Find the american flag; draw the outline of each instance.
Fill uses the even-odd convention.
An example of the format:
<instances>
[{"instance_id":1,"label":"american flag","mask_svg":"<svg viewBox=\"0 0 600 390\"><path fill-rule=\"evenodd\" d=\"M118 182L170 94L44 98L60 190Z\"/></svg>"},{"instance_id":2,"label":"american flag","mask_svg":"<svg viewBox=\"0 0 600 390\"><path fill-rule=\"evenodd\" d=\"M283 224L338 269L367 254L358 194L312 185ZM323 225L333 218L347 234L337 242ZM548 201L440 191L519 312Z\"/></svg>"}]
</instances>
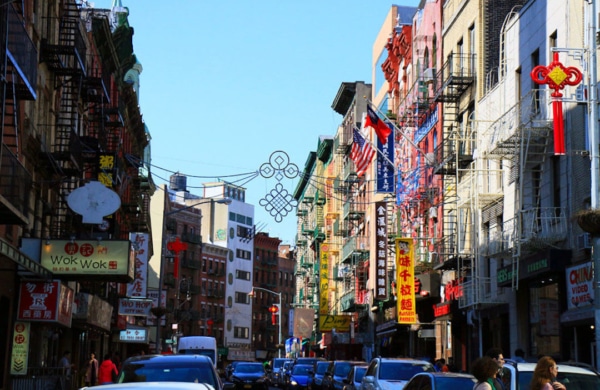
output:
<instances>
[{"instance_id":1,"label":"american flag","mask_svg":"<svg viewBox=\"0 0 600 390\"><path fill-rule=\"evenodd\" d=\"M370 164L376 152L373 148L356 129L353 129L353 143L350 155L350 159L355 163L356 172L359 177L363 175Z\"/></svg>"}]
</instances>

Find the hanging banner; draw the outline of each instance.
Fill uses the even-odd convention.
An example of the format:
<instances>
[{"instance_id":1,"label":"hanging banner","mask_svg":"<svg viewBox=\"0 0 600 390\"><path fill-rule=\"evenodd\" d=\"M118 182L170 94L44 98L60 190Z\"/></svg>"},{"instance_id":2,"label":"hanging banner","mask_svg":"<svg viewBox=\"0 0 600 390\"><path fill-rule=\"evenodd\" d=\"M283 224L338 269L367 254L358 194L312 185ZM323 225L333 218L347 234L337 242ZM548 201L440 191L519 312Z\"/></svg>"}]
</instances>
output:
<instances>
[{"instance_id":1,"label":"hanging banner","mask_svg":"<svg viewBox=\"0 0 600 390\"><path fill-rule=\"evenodd\" d=\"M568 309L572 309L592 306L595 297L593 285L594 279L594 272L592 262L587 262L572 267L566 268L565 272L566 274L566 282L567 304Z\"/></svg>"},{"instance_id":2,"label":"hanging banner","mask_svg":"<svg viewBox=\"0 0 600 390\"><path fill-rule=\"evenodd\" d=\"M129 237L134 249L134 265L135 269L134 274L134 279L132 283L128 284L127 289L127 296L134 298L147 298L147 286L148 282L147 278L148 274L148 251L149 235L146 233L130 233Z\"/></svg>"},{"instance_id":3,"label":"hanging banner","mask_svg":"<svg viewBox=\"0 0 600 390\"><path fill-rule=\"evenodd\" d=\"M376 202L375 207L376 217L375 221L376 225L376 248L375 252L376 266L376 277L375 281L376 285L375 294L376 299L384 300L388 298L387 292L388 290L387 263L387 242L388 238L387 229L387 202Z\"/></svg>"},{"instance_id":4,"label":"hanging banner","mask_svg":"<svg viewBox=\"0 0 600 390\"><path fill-rule=\"evenodd\" d=\"M396 273L397 295L397 321L401 324L413 324L417 323L416 306L415 302L414 261L414 243L412 238L396 238Z\"/></svg>"},{"instance_id":5,"label":"hanging banner","mask_svg":"<svg viewBox=\"0 0 600 390\"><path fill-rule=\"evenodd\" d=\"M319 270L320 282L320 289L319 291L320 295L319 312L322 316L328 314L329 310L329 254L327 245L321 245L320 262Z\"/></svg>"},{"instance_id":6,"label":"hanging banner","mask_svg":"<svg viewBox=\"0 0 600 390\"><path fill-rule=\"evenodd\" d=\"M314 324L315 309L307 308L294 308L293 323L293 336L303 338L310 338L312 335Z\"/></svg>"},{"instance_id":7,"label":"hanging banner","mask_svg":"<svg viewBox=\"0 0 600 390\"><path fill-rule=\"evenodd\" d=\"M26 375L28 368L28 356L30 336L30 323L26 322L15 322L13 329L13 339L11 359L11 375Z\"/></svg>"},{"instance_id":8,"label":"hanging banner","mask_svg":"<svg viewBox=\"0 0 600 390\"><path fill-rule=\"evenodd\" d=\"M389 135L386 143L384 144L377 138L377 146L378 150L376 162L377 185L376 190L377 193L393 193L395 189L394 156L394 130ZM391 130L395 127L391 124L387 124Z\"/></svg>"}]
</instances>

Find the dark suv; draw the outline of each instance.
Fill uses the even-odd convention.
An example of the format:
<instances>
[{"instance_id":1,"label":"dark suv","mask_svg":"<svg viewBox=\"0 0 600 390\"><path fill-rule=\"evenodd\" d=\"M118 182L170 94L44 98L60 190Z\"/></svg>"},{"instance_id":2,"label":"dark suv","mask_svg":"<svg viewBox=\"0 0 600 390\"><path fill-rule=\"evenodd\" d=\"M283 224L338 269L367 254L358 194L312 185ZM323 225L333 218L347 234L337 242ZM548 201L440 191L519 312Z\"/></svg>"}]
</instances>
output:
<instances>
[{"instance_id":1,"label":"dark suv","mask_svg":"<svg viewBox=\"0 0 600 390\"><path fill-rule=\"evenodd\" d=\"M326 361L317 361L314 365L309 381L307 386L308 390L322 390L322 385L324 376L332 362Z\"/></svg>"},{"instance_id":2,"label":"dark suv","mask_svg":"<svg viewBox=\"0 0 600 390\"><path fill-rule=\"evenodd\" d=\"M359 361L355 361L337 360L332 363L329 367L323 378L322 386L323 390L343 390L344 386L344 379L346 379L353 366L360 365L365 365L367 362Z\"/></svg>"}]
</instances>

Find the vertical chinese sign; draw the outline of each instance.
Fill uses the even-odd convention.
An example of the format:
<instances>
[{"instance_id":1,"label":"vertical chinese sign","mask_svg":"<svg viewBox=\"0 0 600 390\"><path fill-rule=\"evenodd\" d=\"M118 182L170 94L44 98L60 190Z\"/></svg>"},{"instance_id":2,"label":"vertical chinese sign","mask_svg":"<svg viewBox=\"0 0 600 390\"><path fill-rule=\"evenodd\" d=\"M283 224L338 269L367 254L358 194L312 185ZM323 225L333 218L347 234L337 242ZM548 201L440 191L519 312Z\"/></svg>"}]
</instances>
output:
<instances>
[{"instance_id":1,"label":"vertical chinese sign","mask_svg":"<svg viewBox=\"0 0 600 390\"><path fill-rule=\"evenodd\" d=\"M388 298L387 293L388 288L387 265L387 202L376 202L375 206L376 216L376 248L375 252L376 266L376 287L375 298L377 299L384 300Z\"/></svg>"},{"instance_id":2,"label":"vertical chinese sign","mask_svg":"<svg viewBox=\"0 0 600 390\"><path fill-rule=\"evenodd\" d=\"M134 279L132 283L128 284L127 291L127 297L146 298L147 296L147 291L148 259L148 247L149 235L146 233L130 233L130 240L136 250L135 249L134 265L135 263Z\"/></svg>"},{"instance_id":3,"label":"vertical chinese sign","mask_svg":"<svg viewBox=\"0 0 600 390\"><path fill-rule=\"evenodd\" d=\"M324 315L328 314L329 310L329 254L327 245L322 245L320 253L320 264L319 268L320 288L319 292L320 296L319 311L320 314Z\"/></svg>"},{"instance_id":4,"label":"vertical chinese sign","mask_svg":"<svg viewBox=\"0 0 600 390\"><path fill-rule=\"evenodd\" d=\"M15 322L13 330L13 339L11 361L11 375L26 375L28 367L28 355L30 336L30 323L26 322Z\"/></svg>"},{"instance_id":5,"label":"vertical chinese sign","mask_svg":"<svg viewBox=\"0 0 600 390\"><path fill-rule=\"evenodd\" d=\"M396 238L396 271L398 324L413 324L417 323L415 298L414 259L414 243L412 238Z\"/></svg>"}]
</instances>

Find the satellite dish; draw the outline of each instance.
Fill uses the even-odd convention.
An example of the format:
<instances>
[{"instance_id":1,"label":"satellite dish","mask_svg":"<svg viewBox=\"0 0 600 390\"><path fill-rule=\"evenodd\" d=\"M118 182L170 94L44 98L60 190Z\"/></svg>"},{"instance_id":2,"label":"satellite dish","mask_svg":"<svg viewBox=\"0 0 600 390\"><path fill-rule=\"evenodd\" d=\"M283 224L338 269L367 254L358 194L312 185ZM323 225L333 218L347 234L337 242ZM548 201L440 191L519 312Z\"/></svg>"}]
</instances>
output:
<instances>
[{"instance_id":1,"label":"satellite dish","mask_svg":"<svg viewBox=\"0 0 600 390\"><path fill-rule=\"evenodd\" d=\"M102 224L104 216L109 215L118 210L121 204L120 198L118 194L101 183L97 181L93 181L71 192L67 198L67 203L72 210L83 217L82 223L97 224Z\"/></svg>"}]
</instances>

